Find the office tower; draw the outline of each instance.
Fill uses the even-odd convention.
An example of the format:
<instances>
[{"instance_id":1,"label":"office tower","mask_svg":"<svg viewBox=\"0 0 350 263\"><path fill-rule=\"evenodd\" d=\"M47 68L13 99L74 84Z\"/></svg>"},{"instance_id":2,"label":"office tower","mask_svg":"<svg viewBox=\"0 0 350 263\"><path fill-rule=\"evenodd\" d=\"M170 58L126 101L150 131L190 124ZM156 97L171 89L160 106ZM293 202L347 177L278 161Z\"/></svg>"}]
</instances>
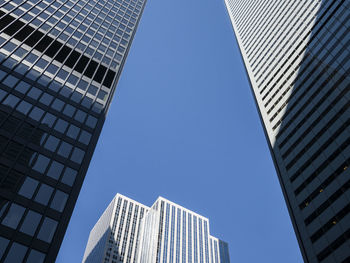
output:
<instances>
[{"instance_id":1,"label":"office tower","mask_svg":"<svg viewBox=\"0 0 350 263\"><path fill-rule=\"evenodd\" d=\"M341 0L300 1L274 0L253 1L249 0L225 0L246 69L275 165L279 179L301 250L305 262L350 262L350 179L350 146L349 111L350 97L350 47L350 2Z\"/></svg>"},{"instance_id":2,"label":"office tower","mask_svg":"<svg viewBox=\"0 0 350 263\"><path fill-rule=\"evenodd\" d=\"M176 204L160 196L150 208L121 195L118 193L91 231L83 259L83 263L97 262L104 263L157 263L171 263L175 262L180 263L197 263L201 262L206 263L230 263L227 243L220 240L210 235L208 219L183 207Z\"/></svg>"},{"instance_id":3,"label":"office tower","mask_svg":"<svg viewBox=\"0 0 350 263\"><path fill-rule=\"evenodd\" d=\"M54 262L57 254L99 136L122 69L145 4L143 0L0 0L0 262Z\"/></svg>"},{"instance_id":4,"label":"office tower","mask_svg":"<svg viewBox=\"0 0 350 263\"><path fill-rule=\"evenodd\" d=\"M149 208L146 206L120 194L117 194L102 215L91 231L84 255L83 259L83 263L109 262L134 262L137 249L140 226L141 220Z\"/></svg>"}]
</instances>

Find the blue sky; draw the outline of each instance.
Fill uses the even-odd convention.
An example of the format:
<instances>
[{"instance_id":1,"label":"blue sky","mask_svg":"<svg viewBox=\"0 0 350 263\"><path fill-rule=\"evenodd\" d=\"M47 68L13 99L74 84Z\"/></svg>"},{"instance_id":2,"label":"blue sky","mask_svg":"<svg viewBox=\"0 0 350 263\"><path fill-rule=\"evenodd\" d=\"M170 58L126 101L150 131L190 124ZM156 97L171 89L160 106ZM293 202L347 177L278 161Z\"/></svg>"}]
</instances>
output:
<instances>
[{"instance_id":1,"label":"blue sky","mask_svg":"<svg viewBox=\"0 0 350 263\"><path fill-rule=\"evenodd\" d=\"M209 218L211 234L229 242L231 263L258 262L296 263L302 261L298 246L261 125L223 0L148 0L108 115L57 260L58 263L81 262L89 232L116 193L121 193L147 205L151 205L158 196L163 196Z\"/></svg>"}]
</instances>

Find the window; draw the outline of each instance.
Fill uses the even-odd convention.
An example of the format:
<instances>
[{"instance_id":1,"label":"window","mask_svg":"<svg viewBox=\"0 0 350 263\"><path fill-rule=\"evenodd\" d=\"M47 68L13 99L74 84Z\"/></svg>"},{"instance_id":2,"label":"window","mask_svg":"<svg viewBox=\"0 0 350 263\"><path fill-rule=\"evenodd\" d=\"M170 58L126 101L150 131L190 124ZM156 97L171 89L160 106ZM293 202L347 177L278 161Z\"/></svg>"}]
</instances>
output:
<instances>
[{"instance_id":1,"label":"window","mask_svg":"<svg viewBox=\"0 0 350 263\"><path fill-rule=\"evenodd\" d=\"M37 100L40 96L42 93L42 91L37 88L33 87L32 87L28 94L28 96L35 100Z\"/></svg>"},{"instance_id":2,"label":"window","mask_svg":"<svg viewBox=\"0 0 350 263\"><path fill-rule=\"evenodd\" d=\"M60 147L58 151L58 154L66 158L68 158L70 153L72 149L72 145L70 145L70 144L66 142L62 142Z\"/></svg>"},{"instance_id":3,"label":"window","mask_svg":"<svg viewBox=\"0 0 350 263\"><path fill-rule=\"evenodd\" d=\"M9 242L9 240L5 238L1 237L0 238L0 260L3 255L6 249Z\"/></svg>"},{"instance_id":4,"label":"window","mask_svg":"<svg viewBox=\"0 0 350 263\"><path fill-rule=\"evenodd\" d=\"M3 220L2 223L2 224L11 228L16 229L20 221L25 210L25 208L21 206L14 203L13 203L10 208Z\"/></svg>"},{"instance_id":5,"label":"window","mask_svg":"<svg viewBox=\"0 0 350 263\"><path fill-rule=\"evenodd\" d=\"M46 217L42 225L38 234L37 238L46 242L51 242L57 226L57 222L54 220L47 217Z\"/></svg>"},{"instance_id":6,"label":"window","mask_svg":"<svg viewBox=\"0 0 350 263\"><path fill-rule=\"evenodd\" d=\"M97 121L97 119L96 118L92 116L88 116L88 118L86 122L86 125L92 128L95 128Z\"/></svg>"},{"instance_id":7,"label":"window","mask_svg":"<svg viewBox=\"0 0 350 263\"><path fill-rule=\"evenodd\" d=\"M27 259L26 263L43 263L45 258L45 254L42 253L33 249L30 252L30 253Z\"/></svg>"},{"instance_id":8,"label":"window","mask_svg":"<svg viewBox=\"0 0 350 263\"><path fill-rule=\"evenodd\" d=\"M45 184L42 184L34 200L39 203L45 205L47 205L49 201L53 191L53 188Z\"/></svg>"},{"instance_id":9,"label":"window","mask_svg":"<svg viewBox=\"0 0 350 263\"><path fill-rule=\"evenodd\" d=\"M22 262L27 250L27 247L15 242L16 243L13 243L9 252L4 262L5 263L11 263L18 262Z\"/></svg>"},{"instance_id":10,"label":"window","mask_svg":"<svg viewBox=\"0 0 350 263\"><path fill-rule=\"evenodd\" d=\"M71 160L79 164L81 164L82 161L85 154L86 153L82 150L76 147L75 147L72 155Z\"/></svg>"},{"instance_id":11,"label":"window","mask_svg":"<svg viewBox=\"0 0 350 263\"><path fill-rule=\"evenodd\" d=\"M79 133L79 129L78 127L74 125L70 125L70 126L67 132L67 136L71 137L72 139L76 139Z\"/></svg>"},{"instance_id":12,"label":"window","mask_svg":"<svg viewBox=\"0 0 350 263\"><path fill-rule=\"evenodd\" d=\"M43 110L37 107L34 107L29 115L31 118L37 121L40 121L41 117L43 116L44 112Z\"/></svg>"},{"instance_id":13,"label":"window","mask_svg":"<svg viewBox=\"0 0 350 263\"><path fill-rule=\"evenodd\" d=\"M42 122L43 124L47 124L50 127L52 127L56 119L56 117L50 113L46 113L46 114Z\"/></svg>"},{"instance_id":14,"label":"window","mask_svg":"<svg viewBox=\"0 0 350 263\"><path fill-rule=\"evenodd\" d=\"M61 182L70 186L72 186L75 180L77 173L78 172L74 170L68 167L67 167L61 180Z\"/></svg>"},{"instance_id":15,"label":"window","mask_svg":"<svg viewBox=\"0 0 350 263\"><path fill-rule=\"evenodd\" d=\"M62 172L64 166L62 166L64 165L55 161L53 161L48 171L47 176L48 176L57 180L58 180Z\"/></svg>"},{"instance_id":16,"label":"window","mask_svg":"<svg viewBox=\"0 0 350 263\"><path fill-rule=\"evenodd\" d=\"M31 236L34 236L36 230L39 223L41 219L41 215L40 214L30 210L29 211L25 217L25 218L20 229L20 231Z\"/></svg>"},{"instance_id":17,"label":"window","mask_svg":"<svg viewBox=\"0 0 350 263\"><path fill-rule=\"evenodd\" d=\"M64 133L67 128L68 124L67 122L61 119L59 119L56 124L55 126L55 130L60 131L58 132Z\"/></svg>"},{"instance_id":18,"label":"window","mask_svg":"<svg viewBox=\"0 0 350 263\"><path fill-rule=\"evenodd\" d=\"M40 154L39 155L33 167L31 168L34 170L39 172L40 173L44 173L47 167L49 162L49 158L46 157Z\"/></svg>"},{"instance_id":19,"label":"window","mask_svg":"<svg viewBox=\"0 0 350 263\"><path fill-rule=\"evenodd\" d=\"M88 145L90 141L91 137L91 134L86 131L82 130L82 131L79 138L79 142L81 142L85 144L86 145Z\"/></svg>"},{"instance_id":20,"label":"window","mask_svg":"<svg viewBox=\"0 0 350 263\"><path fill-rule=\"evenodd\" d=\"M38 181L35 180L30 177L26 177L26 178L19 192L19 194L29 199L31 199L38 185Z\"/></svg>"},{"instance_id":21,"label":"window","mask_svg":"<svg viewBox=\"0 0 350 263\"><path fill-rule=\"evenodd\" d=\"M56 110L59 111L61 111L64 105L64 102L61 100L57 98L56 98L51 107Z\"/></svg>"},{"instance_id":22,"label":"window","mask_svg":"<svg viewBox=\"0 0 350 263\"><path fill-rule=\"evenodd\" d=\"M64 209L67 199L68 199L68 195L65 193L61 191L57 190L53 199L51 203L50 207L60 212L62 212Z\"/></svg>"},{"instance_id":23,"label":"window","mask_svg":"<svg viewBox=\"0 0 350 263\"><path fill-rule=\"evenodd\" d=\"M56 150L59 143L59 139L54 136L50 135L47 140L44 146L47 149L53 152L55 152L55 150Z\"/></svg>"},{"instance_id":24,"label":"window","mask_svg":"<svg viewBox=\"0 0 350 263\"><path fill-rule=\"evenodd\" d=\"M53 98L54 97L46 93L45 92L41 98L40 97L40 102L48 106L52 102Z\"/></svg>"},{"instance_id":25,"label":"window","mask_svg":"<svg viewBox=\"0 0 350 263\"><path fill-rule=\"evenodd\" d=\"M75 115L74 119L82 123L84 122L87 115L86 113L80 110L78 110Z\"/></svg>"}]
</instances>

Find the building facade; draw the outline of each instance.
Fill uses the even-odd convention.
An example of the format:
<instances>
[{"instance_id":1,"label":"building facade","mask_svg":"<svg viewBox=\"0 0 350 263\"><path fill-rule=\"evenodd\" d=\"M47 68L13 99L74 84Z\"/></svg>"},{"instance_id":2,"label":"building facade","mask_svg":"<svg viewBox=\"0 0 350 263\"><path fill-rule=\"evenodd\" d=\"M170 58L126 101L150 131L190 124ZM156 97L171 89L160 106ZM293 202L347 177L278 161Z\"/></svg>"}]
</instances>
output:
<instances>
[{"instance_id":1,"label":"building facade","mask_svg":"<svg viewBox=\"0 0 350 263\"><path fill-rule=\"evenodd\" d=\"M97 262L110 263L120 263L118 262L132 263L136 262L136 253L139 240L138 240L140 229L141 220L149 209L148 207L120 194L117 194L100 218L91 231L84 255L83 260L84 263L93 263Z\"/></svg>"},{"instance_id":2,"label":"building facade","mask_svg":"<svg viewBox=\"0 0 350 263\"><path fill-rule=\"evenodd\" d=\"M83 259L83 263L95 262L106 263L127 263L131 262L142 263L228 263L230 262L227 243L211 236L209 230L209 220L202 216L172 202L160 196L153 205L149 208L127 198L118 193L112 202L105 211L99 220L91 231ZM138 205L143 211L138 218L129 210L130 216L126 216L128 209L126 204L124 209L125 200L133 204L135 210ZM134 218L133 224L135 227L130 227L130 223L124 222L122 218L127 218L126 221L130 222L129 218ZM120 222L118 226L114 227L115 222ZM112 207L116 207L113 211Z\"/></svg>"},{"instance_id":3,"label":"building facade","mask_svg":"<svg viewBox=\"0 0 350 263\"><path fill-rule=\"evenodd\" d=\"M0 262L54 262L64 235L101 130L123 66L145 4L143 0L0 0Z\"/></svg>"},{"instance_id":4,"label":"building facade","mask_svg":"<svg viewBox=\"0 0 350 263\"><path fill-rule=\"evenodd\" d=\"M251 85L252 90L273 158L279 179L301 250L305 262L350 262L350 168L350 108L350 32L350 1L334 0L307 1L247 0L225 0L226 5Z\"/></svg>"}]
</instances>

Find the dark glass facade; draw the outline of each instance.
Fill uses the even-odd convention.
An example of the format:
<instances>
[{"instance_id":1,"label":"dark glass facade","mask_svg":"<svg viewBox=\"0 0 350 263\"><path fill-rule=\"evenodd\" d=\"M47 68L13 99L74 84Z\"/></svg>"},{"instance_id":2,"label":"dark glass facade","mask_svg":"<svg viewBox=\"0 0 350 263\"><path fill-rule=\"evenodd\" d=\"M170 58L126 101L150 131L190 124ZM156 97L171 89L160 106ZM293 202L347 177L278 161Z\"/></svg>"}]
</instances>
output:
<instances>
[{"instance_id":1,"label":"dark glass facade","mask_svg":"<svg viewBox=\"0 0 350 263\"><path fill-rule=\"evenodd\" d=\"M60 246L100 133L137 25L144 7L144 0L43 0L0 0L0 262L54 262Z\"/></svg>"},{"instance_id":2,"label":"dark glass facade","mask_svg":"<svg viewBox=\"0 0 350 263\"><path fill-rule=\"evenodd\" d=\"M286 201L305 262L350 262L350 126L350 5L349 1L336 0L308 1L261 1L225 0L231 18L256 101L265 130Z\"/></svg>"}]
</instances>

